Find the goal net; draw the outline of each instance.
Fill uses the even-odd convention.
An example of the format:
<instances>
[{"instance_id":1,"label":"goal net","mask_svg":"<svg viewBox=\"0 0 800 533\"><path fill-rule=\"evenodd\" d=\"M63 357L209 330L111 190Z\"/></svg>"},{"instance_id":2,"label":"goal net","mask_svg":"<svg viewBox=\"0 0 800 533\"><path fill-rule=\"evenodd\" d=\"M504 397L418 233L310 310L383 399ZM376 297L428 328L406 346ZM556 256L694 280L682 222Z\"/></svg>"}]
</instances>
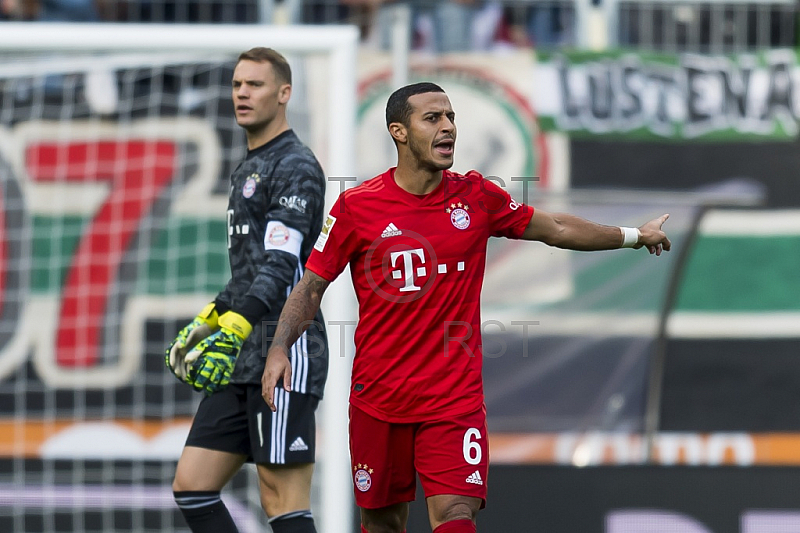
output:
<instances>
[{"instance_id":1,"label":"goal net","mask_svg":"<svg viewBox=\"0 0 800 533\"><path fill-rule=\"evenodd\" d=\"M181 531L184 523L171 497L171 478L199 397L163 369L163 351L177 331L223 287L229 277L225 215L229 174L246 153L245 137L233 118L230 82L237 53L255 46L270 46L287 55L295 77L288 119L301 138L317 153L328 176L354 176L356 30L349 27L4 24L0 36L0 243L0 531L50 532ZM320 419L321 450L313 506L321 532L345 531L349 526L349 481L346 442L346 358L335 358L342 343L333 331L331 375ZM223 495L242 533L267 530L253 470L243 469ZM329 184L329 201L340 192L336 182Z\"/></svg>"}]
</instances>

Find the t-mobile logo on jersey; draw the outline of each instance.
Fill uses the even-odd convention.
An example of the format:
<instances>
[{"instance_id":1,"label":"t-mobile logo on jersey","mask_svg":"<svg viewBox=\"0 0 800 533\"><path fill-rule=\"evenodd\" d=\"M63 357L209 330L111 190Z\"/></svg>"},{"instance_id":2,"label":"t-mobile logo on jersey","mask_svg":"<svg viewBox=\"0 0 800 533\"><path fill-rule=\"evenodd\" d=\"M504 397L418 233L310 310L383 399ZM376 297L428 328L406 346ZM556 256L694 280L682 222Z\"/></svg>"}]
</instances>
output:
<instances>
[{"instance_id":1,"label":"t-mobile logo on jersey","mask_svg":"<svg viewBox=\"0 0 800 533\"><path fill-rule=\"evenodd\" d=\"M402 258L400 269L391 271L392 278L396 280L402 279L405 285L398 290L402 292L418 291L422 289L415 284L415 278L423 277L427 275L426 260L423 248L391 252L390 259L392 268L398 267L398 259ZM414 257L418 257L419 261L418 266L414 266Z\"/></svg>"},{"instance_id":2,"label":"t-mobile logo on jersey","mask_svg":"<svg viewBox=\"0 0 800 533\"><path fill-rule=\"evenodd\" d=\"M395 303L403 303L410 302L422 297L431 289L439 275L448 273L448 265L439 263L436 252L426 237L412 230L398 228L398 235L392 235L390 239L385 235L377 238L368 248L364 258L364 273L367 281L376 294L388 301ZM464 261L459 261L457 265L451 265L451 271L465 271ZM401 239L405 241L401 244L397 241Z\"/></svg>"}]
</instances>

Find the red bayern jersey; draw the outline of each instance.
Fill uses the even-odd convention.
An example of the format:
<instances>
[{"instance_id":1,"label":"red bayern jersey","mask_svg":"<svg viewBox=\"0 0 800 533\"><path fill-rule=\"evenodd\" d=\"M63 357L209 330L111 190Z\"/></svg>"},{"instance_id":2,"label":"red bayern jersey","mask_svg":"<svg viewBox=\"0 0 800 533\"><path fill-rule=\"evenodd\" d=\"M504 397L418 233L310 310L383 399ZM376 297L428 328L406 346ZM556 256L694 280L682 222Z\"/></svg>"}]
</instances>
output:
<instances>
[{"instance_id":1,"label":"red bayern jersey","mask_svg":"<svg viewBox=\"0 0 800 533\"><path fill-rule=\"evenodd\" d=\"M332 282L349 263L359 306L359 320L355 334L356 353L353 365L350 403L374 417L391 422L414 422L436 419L472 412L483 405L480 303L488 237L496 236L520 238L530 220L534 208L514 201L508 193L473 170L464 176L445 170L441 184L428 195L414 195L400 188L394 180L395 168L339 195L305 267Z\"/></svg>"}]
</instances>

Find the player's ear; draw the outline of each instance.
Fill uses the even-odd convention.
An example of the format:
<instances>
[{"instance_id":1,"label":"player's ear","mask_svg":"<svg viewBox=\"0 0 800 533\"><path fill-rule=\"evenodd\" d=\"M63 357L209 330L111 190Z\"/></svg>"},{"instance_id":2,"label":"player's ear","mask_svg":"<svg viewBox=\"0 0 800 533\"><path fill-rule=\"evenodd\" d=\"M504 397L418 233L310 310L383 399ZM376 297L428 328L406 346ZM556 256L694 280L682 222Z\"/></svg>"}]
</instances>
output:
<instances>
[{"instance_id":1,"label":"player's ear","mask_svg":"<svg viewBox=\"0 0 800 533\"><path fill-rule=\"evenodd\" d=\"M389 131L395 142L401 143L405 143L407 140L407 129L402 123L398 122L391 122L388 127Z\"/></svg>"},{"instance_id":2,"label":"player's ear","mask_svg":"<svg viewBox=\"0 0 800 533\"><path fill-rule=\"evenodd\" d=\"M287 104L291 96L291 92L292 86L288 84L284 84L280 86L278 93L278 99L279 103L284 105Z\"/></svg>"}]
</instances>

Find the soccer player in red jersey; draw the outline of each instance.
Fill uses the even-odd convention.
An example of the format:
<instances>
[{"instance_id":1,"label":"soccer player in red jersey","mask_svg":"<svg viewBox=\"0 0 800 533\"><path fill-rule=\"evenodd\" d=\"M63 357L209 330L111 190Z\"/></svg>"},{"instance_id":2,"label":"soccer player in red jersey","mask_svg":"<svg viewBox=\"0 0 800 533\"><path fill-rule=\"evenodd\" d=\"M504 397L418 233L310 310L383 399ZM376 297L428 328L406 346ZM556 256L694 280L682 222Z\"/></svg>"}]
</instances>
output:
<instances>
[{"instance_id":1,"label":"soccer player in red jersey","mask_svg":"<svg viewBox=\"0 0 800 533\"><path fill-rule=\"evenodd\" d=\"M586 251L644 247L658 256L671 245L661 228L668 214L633 228L600 225L569 214L551 214L518 202L497 185L473 171L463 175L451 172L456 137L455 114L446 93L434 83L419 83L401 88L390 96L386 111L387 125L398 149L398 166L341 194L330 213L306 265L306 272L285 303L267 359L261 387L264 398L273 410L276 385L289 390L292 372L288 349L318 310L325 288L349 265L359 305L359 321L355 335L356 347L350 397L350 445L355 497L361 510L362 530L369 533L399 533L405 530L409 502L415 498L415 474L420 476L434 533L475 533L477 512L485 505L488 459L487 427L483 393L480 324L480 293L484 276L487 242L491 236L538 241L561 248Z\"/></svg>"}]
</instances>

